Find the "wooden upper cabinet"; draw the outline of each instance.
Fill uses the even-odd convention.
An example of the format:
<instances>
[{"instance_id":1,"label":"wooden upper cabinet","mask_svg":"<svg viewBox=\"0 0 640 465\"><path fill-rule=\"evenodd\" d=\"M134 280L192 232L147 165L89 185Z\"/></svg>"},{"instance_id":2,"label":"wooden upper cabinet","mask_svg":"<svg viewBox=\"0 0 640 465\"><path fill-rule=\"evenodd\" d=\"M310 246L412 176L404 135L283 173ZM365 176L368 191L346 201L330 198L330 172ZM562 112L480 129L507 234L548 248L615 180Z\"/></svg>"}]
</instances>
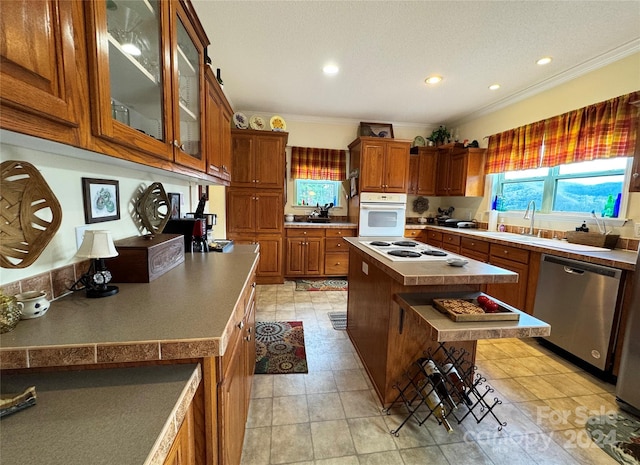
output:
<instances>
[{"instance_id":1,"label":"wooden upper cabinet","mask_svg":"<svg viewBox=\"0 0 640 465\"><path fill-rule=\"evenodd\" d=\"M206 66L205 75L205 129L204 133L205 145L205 152L207 163L207 173L216 177L227 184L230 180L231 154L231 128L230 123L232 111L211 69Z\"/></svg>"},{"instance_id":2,"label":"wooden upper cabinet","mask_svg":"<svg viewBox=\"0 0 640 465\"><path fill-rule=\"evenodd\" d=\"M484 161L485 149L467 148L456 147L454 148L438 149L437 163L436 190L436 195L441 196L484 196Z\"/></svg>"},{"instance_id":3,"label":"wooden upper cabinet","mask_svg":"<svg viewBox=\"0 0 640 465\"><path fill-rule=\"evenodd\" d=\"M418 195L427 195L432 196L436 195L437 158L438 153L436 147L418 147L418 171L416 187L414 193Z\"/></svg>"},{"instance_id":4,"label":"wooden upper cabinet","mask_svg":"<svg viewBox=\"0 0 640 465\"><path fill-rule=\"evenodd\" d=\"M84 49L76 50L74 41L84 35L77 30L82 28L82 2L75 2L52 0L36 1L0 1L0 52L1 58L0 75L2 82L0 89L2 127L62 142L79 144L77 130L81 120L80 111L86 107L87 102L78 102L78 89L84 65L79 56ZM44 119L44 125L34 120L34 116Z\"/></svg>"},{"instance_id":5,"label":"wooden upper cabinet","mask_svg":"<svg viewBox=\"0 0 640 465\"><path fill-rule=\"evenodd\" d=\"M227 193L227 226L228 232L240 234L271 233L281 233L283 228L283 210L284 200L283 193L279 191L259 191L252 189L230 189Z\"/></svg>"},{"instance_id":6,"label":"wooden upper cabinet","mask_svg":"<svg viewBox=\"0 0 640 465\"><path fill-rule=\"evenodd\" d=\"M231 130L232 148L232 167L231 186L236 187L247 187L284 189L284 164L285 156L284 152L288 133L246 130Z\"/></svg>"},{"instance_id":7,"label":"wooden upper cabinet","mask_svg":"<svg viewBox=\"0 0 640 465\"><path fill-rule=\"evenodd\" d=\"M91 96L92 130L96 136L199 171L206 171L206 162L202 147L202 132L204 104L204 48L209 44L196 17L176 0L170 2L147 0L136 2L112 0L86 2L89 68Z\"/></svg>"},{"instance_id":8,"label":"wooden upper cabinet","mask_svg":"<svg viewBox=\"0 0 640 465\"><path fill-rule=\"evenodd\" d=\"M395 192L406 193L409 181L410 142L391 139L386 139L367 137L360 137L349 145L351 159L359 162L360 174L360 190L366 192Z\"/></svg>"}]
</instances>

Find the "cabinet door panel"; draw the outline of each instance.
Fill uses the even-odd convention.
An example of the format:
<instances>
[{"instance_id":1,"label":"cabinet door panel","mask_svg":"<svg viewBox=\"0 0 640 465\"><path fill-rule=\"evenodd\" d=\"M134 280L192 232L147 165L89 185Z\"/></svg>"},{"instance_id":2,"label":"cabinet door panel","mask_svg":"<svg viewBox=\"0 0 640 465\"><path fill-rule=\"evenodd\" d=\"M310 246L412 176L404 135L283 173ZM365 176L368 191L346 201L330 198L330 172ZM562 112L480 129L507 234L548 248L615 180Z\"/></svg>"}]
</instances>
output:
<instances>
[{"instance_id":1,"label":"cabinet door panel","mask_svg":"<svg viewBox=\"0 0 640 465\"><path fill-rule=\"evenodd\" d=\"M206 73L205 90L205 124L206 130L204 131L207 163L207 172L218 177L222 177L223 173L222 164L222 134L223 132L221 124L222 120L222 112L216 87L215 78L210 68L207 68Z\"/></svg>"},{"instance_id":2,"label":"cabinet door panel","mask_svg":"<svg viewBox=\"0 0 640 465\"><path fill-rule=\"evenodd\" d=\"M468 157L466 152L462 153L452 153L449 157L449 165L448 169L449 173L449 187L447 195L456 196L465 196L467 172L467 167Z\"/></svg>"},{"instance_id":3,"label":"cabinet door panel","mask_svg":"<svg viewBox=\"0 0 640 465\"><path fill-rule=\"evenodd\" d=\"M371 143L367 142L362 149L362 166L360 182L360 190L366 192L383 192L384 172L385 149L384 145Z\"/></svg>"},{"instance_id":4,"label":"cabinet door panel","mask_svg":"<svg viewBox=\"0 0 640 465\"><path fill-rule=\"evenodd\" d=\"M202 110L204 106L203 92L204 86L203 73L204 55L204 48L187 16L179 2L173 2L177 6L174 17L174 30L172 46L173 51L172 76L178 81L173 87L174 111L173 127L175 154L175 162L200 171L205 171L206 160L202 148Z\"/></svg>"},{"instance_id":5,"label":"cabinet door panel","mask_svg":"<svg viewBox=\"0 0 640 465\"><path fill-rule=\"evenodd\" d=\"M390 143L387 147L384 169L385 175L384 183L386 192L397 192L404 193L407 189L407 184L409 164L409 145L402 143Z\"/></svg>"},{"instance_id":6,"label":"cabinet door panel","mask_svg":"<svg viewBox=\"0 0 640 465\"><path fill-rule=\"evenodd\" d=\"M319 275L323 273L324 257L323 239L317 239L307 238L305 247L306 257L306 273L310 275Z\"/></svg>"},{"instance_id":7,"label":"cabinet door panel","mask_svg":"<svg viewBox=\"0 0 640 465\"><path fill-rule=\"evenodd\" d=\"M427 151L420 150L419 154L418 177L416 189L418 195L428 195L432 196L436 195L437 158L437 150L430 149L432 150Z\"/></svg>"},{"instance_id":8,"label":"cabinet door panel","mask_svg":"<svg viewBox=\"0 0 640 465\"><path fill-rule=\"evenodd\" d=\"M256 137L255 160L255 165L256 187L263 188L284 188L284 176L283 153L284 149L280 140L272 137L261 137Z\"/></svg>"},{"instance_id":9,"label":"cabinet door panel","mask_svg":"<svg viewBox=\"0 0 640 465\"><path fill-rule=\"evenodd\" d=\"M72 99L73 92L77 90L76 75L76 53L73 42L74 32L74 11L79 7L72 2L44 0L35 2L27 1L0 1L0 45L2 65L0 71L2 78L0 93L3 103L44 117L71 127L76 127L80 121Z\"/></svg>"},{"instance_id":10,"label":"cabinet door panel","mask_svg":"<svg viewBox=\"0 0 640 465\"><path fill-rule=\"evenodd\" d=\"M282 231L284 222L283 217L283 209L284 201L282 192L270 192L256 191L256 233L281 233Z\"/></svg>"},{"instance_id":11,"label":"cabinet door panel","mask_svg":"<svg viewBox=\"0 0 640 465\"><path fill-rule=\"evenodd\" d=\"M255 233L256 202L256 195L251 190L227 190L227 217L228 231L235 233Z\"/></svg>"},{"instance_id":12,"label":"cabinet door panel","mask_svg":"<svg viewBox=\"0 0 640 465\"><path fill-rule=\"evenodd\" d=\"M258 267L258 273L259 277L281 277L283 273L283 250L283 239L279 236L257 236L257 241L260 246L260 261Z\"/></svg>"},{"instance_id":13,"label":"cabinet door panel","mask_svg":"<svg viewBox=\"0 0 640 465\"><path fill-rule=\"evenodd\" d=\"M438 150L437 161L436 193L439 196L444 196L448 195L449 183L449 150Z\"/></svg>"},{"instance_id":14,"label":"cabinet door panel","mask_svg":"<svg viewBox=\"0 0 640 465\"><path fill-rule=\"evenodd\" d=\"M246 187L253 187L255 178L253 164L253 155L254 151L253 146L254 140L252 136L234 134L232 140L231 155L232 163L232 171L231 182L233 186Z\"/></svg>"},{"instance_id":15,"label":"cabinet door panel","mask_svg":"<svg viewBox=\"0 0 640 465\"><path fill-rule=\"evenodd\" d=\"M286 273L288 275L304 275L304 260L305 256L304 251L305 243L305 239L287 239L287 247L286 254L287 258Z\"/></svg>"},{"instance_id":16,"label":"cabinet door panel","mask_svg":"<svg viewBox=\"0 0 640 465\"><path fill-rule=\"evenodd\" d=\"M219 402L221 406L220 425L221 431L220 458L222 464L240 464L245 428L245 381L244 377L245 371L245 359L242 347L242 339L233 347L228 347L227 350L233 350L232 360L227 371L224 375L224 379L219 389Z\"/></svg>"},{"instance_id":17,"label":"cabinet door panel","mask_svg":"<svg viewBox=\"0 0 640 465\"><path fill-rule=\"evenodd\" d=\"M486 288L486 293L520 310L525 311L528 274L528 265L523 263L513 261L491 256L490 259L490 264L518 273L518 283L494 284L488 284Z\"/></svg>"}]
</instances>

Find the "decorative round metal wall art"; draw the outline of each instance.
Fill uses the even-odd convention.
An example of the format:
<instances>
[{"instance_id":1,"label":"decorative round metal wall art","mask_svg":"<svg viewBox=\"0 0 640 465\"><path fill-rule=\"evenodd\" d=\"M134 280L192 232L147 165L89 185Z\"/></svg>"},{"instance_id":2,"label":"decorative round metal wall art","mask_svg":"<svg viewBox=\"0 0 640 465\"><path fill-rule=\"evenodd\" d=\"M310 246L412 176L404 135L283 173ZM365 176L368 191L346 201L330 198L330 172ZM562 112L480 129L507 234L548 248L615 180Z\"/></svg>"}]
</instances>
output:
<instances>
[{"instance_id":1,"label":"decorative round metal wall art","mask_svg":"<svg viewBox=\"0 0 640 465\"><path fill-rule=\"evenodd\" d=\"M413 211L418 213L421 214L428 210L429 208L429 200L423 196L419 196L414 200L413 205Z\"/></svg>"},{"instance_id":2,"label":"decorative round metal wall art","mask_svg":"<svg viewBox=\"0 0 640 465\"><path fill-rule=\"evenodd\" d=\"M144 191L137 204L137 211L144 226L151 234L161 233L169 220L170 219L171 209L169 198L162 184L158 182L154 182Z\"/></svg>"},{"instance_id":3,"label":"decorative round metal wall art","mask_svg":"<svg viewBox=\"0 0 640 465\"><path fill-rule=\"evenodd\" d=\"M61 224L62 210L59 202L47 183L36 167L29 163L21 161L8 160L1 163L0 196L0 266L7 268L25 268L31 265L41 254L52 239Z\"/></svg>"}]
</instances>

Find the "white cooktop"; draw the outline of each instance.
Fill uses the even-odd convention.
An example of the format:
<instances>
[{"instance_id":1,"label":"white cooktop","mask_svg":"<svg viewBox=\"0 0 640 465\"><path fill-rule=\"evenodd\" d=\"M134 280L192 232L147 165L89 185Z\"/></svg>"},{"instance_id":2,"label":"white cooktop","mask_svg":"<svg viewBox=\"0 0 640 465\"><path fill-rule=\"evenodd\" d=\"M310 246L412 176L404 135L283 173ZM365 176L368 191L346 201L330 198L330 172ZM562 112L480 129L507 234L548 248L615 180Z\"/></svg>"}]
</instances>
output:
<instances>
[{"instance_id":1,"label":"white cooktop","mask_svg":"<svg viewBox=\"0 0 640 465\"><path fill-rule=\"evenodd\" d=\"M450 258L463 258L458 255L431 246L414 240L407 239L403 240L372 240L360 241L360 243L375 252L392 261L411 262L440 261L445 261ZM393 253L405 254L408 256L398 256Z\"/></svg>"}]
</instances>

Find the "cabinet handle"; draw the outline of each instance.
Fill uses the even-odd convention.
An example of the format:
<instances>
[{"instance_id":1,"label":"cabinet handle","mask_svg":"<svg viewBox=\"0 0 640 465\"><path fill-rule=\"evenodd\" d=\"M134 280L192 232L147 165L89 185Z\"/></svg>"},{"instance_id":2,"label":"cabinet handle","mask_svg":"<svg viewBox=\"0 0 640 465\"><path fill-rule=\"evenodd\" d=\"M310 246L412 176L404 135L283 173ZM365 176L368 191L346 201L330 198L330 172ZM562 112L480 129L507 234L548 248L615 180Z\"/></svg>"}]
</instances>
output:
<instances>
[{"instance_id":1,"label":"cabinet handle","mask_svg":"<svg viewBox=\"0 0 640 465\"><path fill-rule=\"evenodd\" d=\"M239 329L243 329L245 324L244 321L240 321L237 325L237 326Z\"/></svg>"},{"instance_id":2,"label":"cabinet handle","mask_svg":"<svg viewBox=\"0 0 640 465\"><path fill-rule=\"evenodd\" d=\"M632 176L635 180L636 179L640 176L640 173L636 172L632 174Z\"/></svg>"},{"instance_id":3,"label":"cabinet handle","mask_svg":"<svg viewBox=\"0 0 640 465\"><path fill-rule=\"evenodd\" d=\"M247 342L249 342L251 341L251 335L249 335L244 338Z\"/></svg>"},{"instance_id":4,"label":"cabinet handle","mask_svg":"<svg viewBox=\"0 0 640 465\"><path fill-rule=\"evenodd\" d=\"M179 147L180 145L178 140L173 140L173 143L174 147Z\"/></svg>"},{"instance_id":5,"label":"cabinet handle","mask_svg":"<svg viewBox=\"0 0 640 465\"><path fill-rule=\"evenodd\" d=\"M256 282L253 282L251 285L252 288L256 288L257 284Z\"/></svg>"}]
</instances>

